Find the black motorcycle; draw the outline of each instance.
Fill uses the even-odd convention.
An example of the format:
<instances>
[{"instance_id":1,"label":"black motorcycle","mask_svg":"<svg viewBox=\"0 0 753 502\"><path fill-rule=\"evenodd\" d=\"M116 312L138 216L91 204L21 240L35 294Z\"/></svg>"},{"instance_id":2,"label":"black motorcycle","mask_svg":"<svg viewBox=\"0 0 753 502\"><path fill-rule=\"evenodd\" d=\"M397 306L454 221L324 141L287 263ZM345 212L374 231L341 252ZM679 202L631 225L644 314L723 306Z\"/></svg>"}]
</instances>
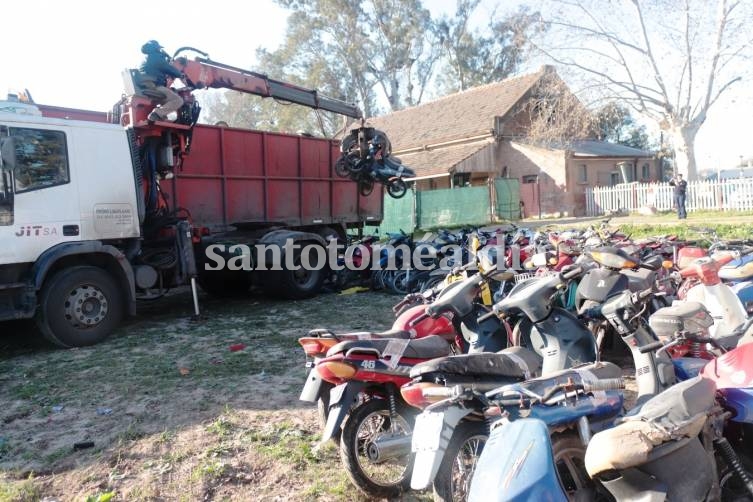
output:
<instances>
[{"instance_id":1,"label":"black motorcycle","mask_svg":"<svg viewBox=\"0 0 753 502\"><path fill-rule=\"evenodd\" d=\"M391 144L385 133L370 127L361 127L351 130L350 134L343 139L340 146L341 155L335 163L335 171L338 176L351 179L358 183L361 195L367 196L372 193L375 183L380 183L386 186L388 194L394 198L402 198L407 192L407 186L403 178L412 178L416 176L413 170L401 164L400 160L391 156Z\"/></svg>"}]
</instances>

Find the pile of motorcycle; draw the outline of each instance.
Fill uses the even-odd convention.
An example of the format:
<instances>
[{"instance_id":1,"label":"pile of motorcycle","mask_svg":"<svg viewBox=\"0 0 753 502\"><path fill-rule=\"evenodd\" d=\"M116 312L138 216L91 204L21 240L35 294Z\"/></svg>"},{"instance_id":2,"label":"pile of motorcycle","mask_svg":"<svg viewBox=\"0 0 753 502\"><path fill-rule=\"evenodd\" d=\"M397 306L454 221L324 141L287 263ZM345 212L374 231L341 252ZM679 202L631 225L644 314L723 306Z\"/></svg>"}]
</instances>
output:
<instances>
[{"instance_id":1,"label":"pile of motorcycle","mask_svg":"<svg viewBox=\"0 0 753 502\"><path fill-rule=\"evenodd\" d=\"M366 196L371 194L376 183L384 185L389 195L394 198L402 198L407 192L407 185L403 178L414 178L416 175L414 171L401 163L399 159L391 155L391 145L386 133L370 127L359 127L351 130L350 134L341 141L340 150L341 154L334 165L335 173L340 177L349 178L358 184L361 195Z\"/></svg>"},{"instance_id":2,"label":"pile of motorcycle","mask_svg":"<svg viewBox=\"0 0 753 502\"><path fill-rule=\"evenodd\" d=\"M547 233L531 237L530 274L510 269L492 247L481 248L470 263L453 268L441 282L423 292L409 294L394 308L397 317L390 331L336 334L328 330L313 330L299 340L307 356L308 377L300 398L318 405L322 427L322 442L337 441L344 469L355 486L369 497L394 498L406 491L432 489L436 501L535 500L753 500L753 321L729 281L753 280L753 247L726 245L709 255L665 237L634 243L623 235ZM625 377L636 380L637 398L626 400Z\"/></svg>"}]
</instances>

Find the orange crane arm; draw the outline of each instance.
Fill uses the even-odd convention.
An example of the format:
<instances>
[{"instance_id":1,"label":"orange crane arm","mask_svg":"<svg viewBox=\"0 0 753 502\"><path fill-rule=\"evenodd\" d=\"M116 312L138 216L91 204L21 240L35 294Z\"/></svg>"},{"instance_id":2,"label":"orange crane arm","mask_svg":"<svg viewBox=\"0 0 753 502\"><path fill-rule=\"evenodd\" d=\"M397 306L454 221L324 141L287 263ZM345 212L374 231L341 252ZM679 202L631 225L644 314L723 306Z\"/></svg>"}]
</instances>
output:
<instances>
[{"instance_id":1,"label":"orange crane arm","mask_svg":"<svg viewBox=\"0 0 753 502\"><path fill-rule=\"evenodd\" d=\"M184 57L178 57L173 60L173 65L186 76L187 85L198 88L222 88L282 100L355 118L362 118L362 113L357 106L340 100L322 95L315 90L272 79L263 74L230 66L203 58L197 58L191 61Z\"/></svg>"}]
</instances>

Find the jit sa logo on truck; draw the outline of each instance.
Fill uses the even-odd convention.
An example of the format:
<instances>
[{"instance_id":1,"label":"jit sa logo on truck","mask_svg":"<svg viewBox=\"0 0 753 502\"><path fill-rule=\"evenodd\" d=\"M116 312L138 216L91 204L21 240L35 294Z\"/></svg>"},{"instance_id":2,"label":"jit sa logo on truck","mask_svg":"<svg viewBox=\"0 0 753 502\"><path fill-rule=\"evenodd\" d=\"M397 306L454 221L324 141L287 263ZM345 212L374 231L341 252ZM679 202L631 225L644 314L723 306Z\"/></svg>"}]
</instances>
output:
<instances>
[{"instance_id":1,"label":"jit sa logo on truck","mask_svg":"<svg viewBox=\"0 0 753 502\"><path fill-rule=\"evenodd\" d=\"M28 237L47 236L58 235L58 230L54 227L48 227L40 225L27 225L25 226L21 226L15 234L18 237Z\"/></svg>"}]
</instances>

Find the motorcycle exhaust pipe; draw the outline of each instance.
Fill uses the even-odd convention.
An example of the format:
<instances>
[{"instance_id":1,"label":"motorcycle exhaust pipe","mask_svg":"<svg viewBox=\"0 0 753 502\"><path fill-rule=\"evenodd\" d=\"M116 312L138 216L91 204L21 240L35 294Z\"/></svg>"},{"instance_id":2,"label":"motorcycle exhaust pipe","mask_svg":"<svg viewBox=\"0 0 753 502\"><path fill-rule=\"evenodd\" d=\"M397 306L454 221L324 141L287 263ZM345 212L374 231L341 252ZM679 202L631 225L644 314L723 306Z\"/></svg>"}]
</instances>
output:
<instances>
[{"instance_id":1,"label":"motorcycle exhaust pipe","mask_svg":"<svg viewBox=\"0 0 753 502\"><path fill-rule=\"evenodd\" d=\"M412 434L394 434L392 435L383 435L378 437L368 445L367 452L369 460L374 463L381 463L394 458L402 457L411 453Z\"/></svg>"}]
</instances>

